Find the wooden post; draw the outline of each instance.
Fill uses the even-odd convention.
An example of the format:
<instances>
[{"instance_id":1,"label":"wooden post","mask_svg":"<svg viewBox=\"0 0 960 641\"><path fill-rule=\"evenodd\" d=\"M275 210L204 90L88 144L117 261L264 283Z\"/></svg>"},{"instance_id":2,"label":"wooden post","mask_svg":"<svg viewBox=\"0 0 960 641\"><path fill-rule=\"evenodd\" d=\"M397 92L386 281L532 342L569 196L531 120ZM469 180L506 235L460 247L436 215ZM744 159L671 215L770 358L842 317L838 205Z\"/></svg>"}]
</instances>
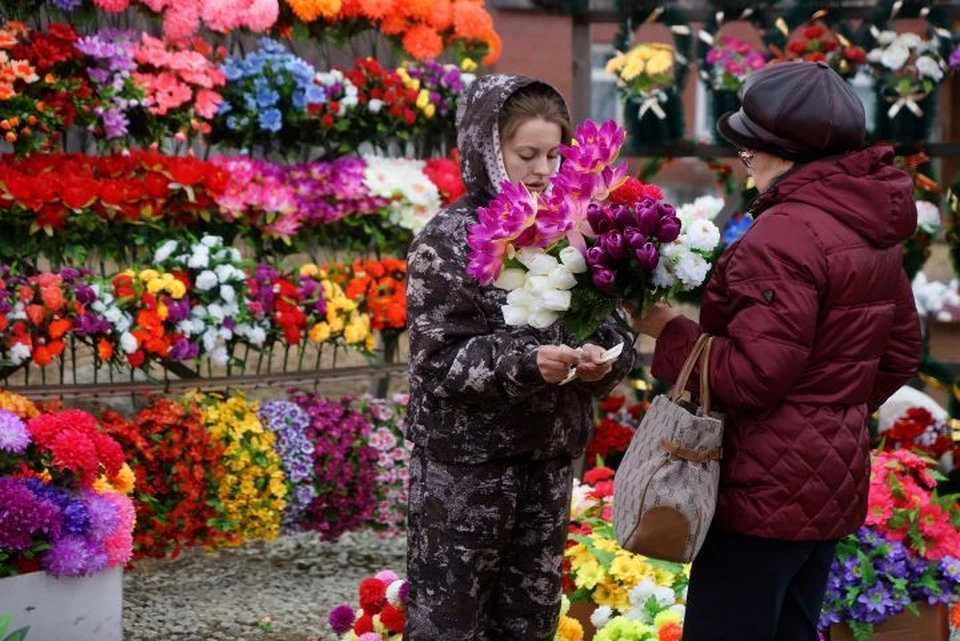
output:
<instances>
[{"instance_id":1,"label":"wooden post","mask_svg":"<svg viewBox=\"0 0 960 641\"><path fill-rule=\"evenodd\" d=\"M573 86L572 109L572 116L575 126L590 116L591 106L591 84L592 66L591 62L592 30L591 23L587 15L580 13L575 13L572 17L572 45L573 51L572 66Z\"/></svg>"}]
</instances>

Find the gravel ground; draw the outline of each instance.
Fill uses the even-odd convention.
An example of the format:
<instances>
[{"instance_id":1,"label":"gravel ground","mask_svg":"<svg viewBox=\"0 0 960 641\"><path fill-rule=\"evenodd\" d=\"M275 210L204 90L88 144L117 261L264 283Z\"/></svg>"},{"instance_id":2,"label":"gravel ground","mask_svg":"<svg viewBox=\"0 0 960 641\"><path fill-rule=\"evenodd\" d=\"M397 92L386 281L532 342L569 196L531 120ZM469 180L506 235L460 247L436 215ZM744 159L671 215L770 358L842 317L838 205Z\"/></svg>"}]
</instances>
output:
<instances>
[{"instance_id":1,"label":"gravel ground","mask_svg":"<svg viewBox=\"0 0 960 641\"><path fill-rule=\"evenodd\" d=\"M126 573L124 580L124 640L129 641L319 641L331 641L336 638L325 622L331 607L345 602L356 605L359 581L386 567L403 575L405 540L381 538L369 531L344 534L337 543L323 543L313 533L285 536L272 543L252 545L212 553L201 550L190 550L174 560L144 560ZM260 625L264 616L272 620L270 625Z\"/></svg>"}]
</instances>

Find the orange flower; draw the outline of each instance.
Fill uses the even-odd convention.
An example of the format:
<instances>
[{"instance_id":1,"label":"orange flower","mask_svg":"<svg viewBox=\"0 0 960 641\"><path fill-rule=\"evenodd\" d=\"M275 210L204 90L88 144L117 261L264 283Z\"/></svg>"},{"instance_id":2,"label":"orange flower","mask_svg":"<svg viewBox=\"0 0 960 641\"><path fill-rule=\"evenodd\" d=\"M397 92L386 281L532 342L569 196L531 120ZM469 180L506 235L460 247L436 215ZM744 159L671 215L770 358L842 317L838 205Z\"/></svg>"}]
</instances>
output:
<instances>
[{"instance_id":1,"label":"orange flower","mask_svg":"<svg viewBox=\"0 0 960 641\"><path fill-rule=\"evenodd\" d=\"M71 329L73 325L73 321L69 319L58 319L50 323L49 330L49 334L52 339L61 339L67 331Z\"/></svg>"},{"instance_id":2,"label":"orange flower","mask_svg":"<svg viewBox=\"0 0 960 641\"><path fill-rule=\"evenodd\" d=\"M51 362L53 357L50 351L46 345L35 345L32 356L34 361L38 366L43 367L47 365Z\"/></svg>"},{"instance_id":3,"label":"orange flower","mask_svg":"<svg viewBox=\"0 0 960 641\"><path fill-rule=\"evenodd\" d=\"M13 61L12 65L13 71L16 77L28 83L32 83L39 79L34 69L27 61Z\"/></svg>"},{"instance_id":4,"label":"orange flower","mask_svg":"<svg viewBox=\"0 0 960 641\"><path fill-rule=\"evenodd\" d=\"M360 0L359 4L362 15L372 21L380 21L392 15L395 9L396 4L395 0Z\"/></svg>"},{"instance_id":5,"label":"orange flower","mask_svg":"<svg viewBox=\"0 0 960 641\"><path fill-rule=\"evenodd\" d=\"M493 20L482 4L471 0L456 0L452 6L453 17L454 35L459 38L467 40L484 40L486 34L494 29Z\"/></svg>"},{"instance_id":6,"label":"orange flower","mask_svg":"<svg viewBox=\"0 0 960 641\"><path fill-rule=\"evenodd\" d=\"M453 17L453 9L451 0L433 0L430 13L426 19L427 24L439 32L444 32L452 25Z\"/></svg>"},{"instance_id":7,"label":"orange flower","mask_svg":"<svg viewBox=\"0 0 960 641\"><path fill-rule=\"evenodd\" d=\"M409 21L401 15L391 15L384 19L380 26L380 31L385 35L390 35L395 36L404 33L409 27Z\"/></svg>"},{"instance_id":8,"label":"orange flower","mask_svg":"<svg viewBox=\"0 0 960 641\"><path fill-rule=\"evenodd\" d=\"M492 65L498 61L502 53L502 42L497 32L491 28L482 39L487 46L488 52L482 59L482 63L487 66Z\"/></svg>"},{"instance_id":9,"label":"orange flower","mask_svg":"<svg viewBox=\"0 0 960 641\"><path fill-rule=\"evenodd\" d=\"M12 144L16 142L17 138L16 134L12 132L7 132L4 137L4 138L7 142Z\"/></svg>"},{"instance_id":10,"label":"orange flower","mask_svg":"<svg viewBox=\"0 0 960 641\"><path fill-rule=\"evenodd\" d=\"M60 287L52 286L41 287L41 297L47 308L54 312L58 312L63 308L64 304L63 292Z\"/></svg>"},{"instance_id":11,"label":"orange flower","mask_svg":"<svg viewBox=\"0 0 960 641\"><path fill-rule=\"evenodd\" d=\"M9 84L0 82L0 101L4 101L10 99L15 95L12 84Z\"/></svg>"},{"instance_id":12,"label":"orange flower","mask_svg":"<svg viewBox=\"0 0 960 641\"><path fill-rule=\"evenodd\" d=\"M426 21L429 17L433 8L433 0L404 0L397 5L397 11L412 21Z\"/></svg>"},{"instance_id":13,"label":"orange flower","mask_svg":"<svg viewBox=\"0 0 960 641\"><path fill-rule=\"evenodd\" d=\"M427 25L421 24L413 27L404 35L402 42L402 47L410 56L419 61L425 61L434 59L440 56L444 50L444 44L442 39L438 33Z\"/></svg>"},{"instance_id":14,"label":"orange flower","mask_svg":"<svg viewBox=\"0 0 960 641\"><path fill-rule=\"evenodd\" d=\"M340 20L344 20L352 18L362 17L364 14L362 7L361 0L342 0L341 7L337 19Z\"/></svg>"},{"instance_id":15,"label":"orange flower","mask_svg":"<svg viewBox=\"0 0 960 641\"><path fill-rule=\"evenodd\" d=\"M26 306L26 312L27 316L33 325L40 326L45 322L47 310L43 305L37 304L31 304Z\"/></svg>"},{"instance_id":16,"label":"orange flower","mask_svg":"<svg viewBox=\"0 0 960 641\"><path fill-rule=\"evenodd\" d=\"M108 361L112 358L114 351L112 344L105 339L100 339L97 344L97 356L102 361Z\"/></svg>"},{"instance_id":17,"label":"orange flower","mask_svg":"<svg viewBox=\"0 0 960 641\"><path fill-rule=\"evenodd\" d=\"M6 31L0 31L0 49L7 49L11 48L16 45L18 42L17 38L10 33Z\"/></svg>"},{"instance_id":18,"label":"orange flower","mask_svg":"<svg viewBox=\"0 0 960 641\"><path fill-rule=\"evenodd\" d=\"M682 628L680 624L672 622L663 625L659 630L658 641L680 641L682 637Z\"/></svg>"}]
</instances>

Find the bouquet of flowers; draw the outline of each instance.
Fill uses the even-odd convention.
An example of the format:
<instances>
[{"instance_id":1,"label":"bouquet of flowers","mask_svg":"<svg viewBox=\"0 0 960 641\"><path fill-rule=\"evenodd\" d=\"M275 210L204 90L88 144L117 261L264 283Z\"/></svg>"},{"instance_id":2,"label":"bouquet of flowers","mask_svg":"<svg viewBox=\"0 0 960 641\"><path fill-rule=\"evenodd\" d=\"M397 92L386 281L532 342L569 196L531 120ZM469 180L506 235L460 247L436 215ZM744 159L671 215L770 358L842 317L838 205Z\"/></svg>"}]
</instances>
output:
<instances>
[{"instance_id":1,"label":"bouquet of flowers","mask_svg":"<svg viewBox=\"0 0 960 641\"><path fill-rule=\"evenodd\" d=\"M244 57L228 58L221 67L227 82L224 92L224 100L217 113L219 138L238 149L248 151L256 147L270 149L281 147L285 151L303 142L311 126L316 124L316 119L310 117L310 107L328 102L324 88L315 82L316 71L312 65L288 51L281 43L264 37L259 42L258 48Z\"/></svg>"},{"instance_id":2,"label":"bouquet of flowers","mask_svg":"<svg viewBox=\"0 0 960 641\"><path fill-rule=\"evenodd\" d=\"M659 188L626 178L626 165L615 164L626 134L611 121L600 126L588 120L576 133L573 145L560 147L564 161L549 190L533 196L523 185L504 184L496 199L478 211L479 222L468 229L467 244L471 247L468 273L482 284L491 284L509 291L503 317L508 325L528 325L544 328L562 318L568 330L581 340L592 334L621 301L641 308L701 285L710 268L709 259L720 237L712 222L701 218L689 229L684 229L673 206L665 202Z\"/></svg>"},{"instance_id":3,"label":"bouquet of flowers","mask_svg":"<svg viewBox=\"0 0 960 641\"><path fill-rule=\"evenodd\" d=\"M853 45L841 34L833 31L820 21L815 21L808 24L788 41L783 52L776 48L777 61L790 60L803 60L812 62L825 61L841 76L847 79L854 77L861 66L867 62L866 52L860 47Z\"/></svg>"},{"instance_id":4,"label":"bouquet of flowers","mask_svg":"<svg viewBox=\"0 0 960 641\"><path fill-rule=\"evenodd\" d=\"M372 330L372 321L369 313L360 310L360 299L349 298L333 274L342 269L333 270L312 264L307 264L300 268L300 284L302 288L321 292L326 301L323 312L317 307L307 318L308 338L316 344L330 341L339 342L370 353L374 350L376 343Z\"/></svg>"},{"instance_id":5,"label":"bouquet of flowers","mask_svg":"<svg viewBox=\"0 0 960 641\"><path fill-rule=\"evenodd\" d=\"M927 40L912 32L898 34L890 30L876 33L877 46L868 52L867 60L878 85L879 95L891 105L886 115L892 121L904 107L918 118L923 117L923 111L919 104L932 93L945 76L945 62L939 52L940 43L937 39Z\"/></svg>"},{"instance_id":6,"label":"bouquet of flowers","mask_svg":"<svg viewBox=\"0 0 960 641\"><path fill-rule=\"evenodd\" d=\"M875 454L871 475L868 515L864 528L840 542L832 569L821 619L821 627L842 622L849 626L857 639L870 639L874 626L905 609L916 609L916 603L947 603L960 587L960 509L955 496L938 497L934 490L933 462L903 449Z\"/></svg>"},{"instance_id":7,"label":"bouquet of flowers","mask_svg":"<svg viewBox=\"0 0 960 641\"><path fill-rule=\"evenodd\" d=\"M131 558L135 508L127 495L133 490L134 476L118 443L105 433L90 414L74 409L42 414L28 399L4 393L0 397L0 502L4 506L0 529L0 577L41 570L58 577L92 575L109 567L124 566Z\"/></svg>"},{"instance_id":8,"label":"bouquet of flowers","mask_svg":"<svg viewBox=\"0 0 960 641\"><path fill-rule=\"evenodd\" d=\"M337 637L346 641L350 639L363 639L369 641L401 638L405 622L405 609L409 587L408 583L389 570L383 570L372 577L366 578L360 583L358 592L360 608L356 610L350 605L345 604L337 606L331 610L328 616L328 622Z\"/></svg>"},{"instance_id":9,"label":"bouquet of flowers","mask_svg":"<svg viewBox=\"0 0 960 641\"><path fill-rule=\"evenodd\" d=\"M707 51L705 59L707 70L707 78L712 88L716 91L722 91L737 92L749 76L756 71L767 65L767 56L765 52L755 48L746 41L730 36L719 36L712 47Z\"/></svg>"},{"instance_id":10,"label":"bouquet of flowers","mask_svg":"<svg viewBox=\"0 0 960 641\"><path fill-rule=\"evenodd\" d=\"M672 46L659 43L652 44L639 44L626 53L619 53L607 62L606 72L617 77L618 86L626 98L639 104L639 114L641 118L651 109L661 120L667 117L661 105L667 102L665 90L673 85L676 55Z\"/></svg>"}]
</instances>

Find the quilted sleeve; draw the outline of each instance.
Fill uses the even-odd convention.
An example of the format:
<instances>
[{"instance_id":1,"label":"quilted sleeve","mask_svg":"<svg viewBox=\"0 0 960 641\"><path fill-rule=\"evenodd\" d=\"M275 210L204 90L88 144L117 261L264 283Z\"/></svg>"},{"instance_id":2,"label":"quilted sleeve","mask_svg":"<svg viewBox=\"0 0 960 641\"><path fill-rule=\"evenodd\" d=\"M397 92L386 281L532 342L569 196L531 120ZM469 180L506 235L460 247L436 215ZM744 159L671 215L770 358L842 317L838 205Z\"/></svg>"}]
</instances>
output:
<instances>
[{"instance_id":1,"label":"quilted sleeve","mask_svg":"<svg viewBox=\"0 0 960 641\"><path fill-rule=\"evenodd\" d=\"M419 378L421 387L436 396L467 404L515 403L545 385L536 362L538 343L535 338L522 332L492 331L476 298L479 285L466 274L466 246L454 238L426 233L415 239L408 256L407 296L411 375Z\"/></svg>"},{"instance_id":2,"label":"quilted sleeve","mask_svg":"<svg viewBox=\"0 0 960 641\"><path fill-rule=\"evenodd\" d=\"M804 224L777 212L768 212L760 217L730 257L726 272L727 293L732 317L725 336L715 337L711 354L709 378L713 397L724 406L759 409L775 406L786 395L801 373L813 347L817 325L819 305L819 289L826 280L826 268L824 256L816 240ZM675 382L684 361L702 330L697 323L684 317L677 317L666 326L657 341L652 368L653 376L669 382Z\"/></svg>"},{"instance_id":3,"label":"quilted sleeve","mask_svg":"<svg viewBox=\"0 0 960 641\"><path fill-rule=\"evenodd\" d=\"M880 361L879 371L875 380L868 407L870 414L875 411L898 389L916 374L923 348L919 320L911 287L905 272L901 272L898 290L895 316L886 350Z\"/></svg>"}]
</instances>

